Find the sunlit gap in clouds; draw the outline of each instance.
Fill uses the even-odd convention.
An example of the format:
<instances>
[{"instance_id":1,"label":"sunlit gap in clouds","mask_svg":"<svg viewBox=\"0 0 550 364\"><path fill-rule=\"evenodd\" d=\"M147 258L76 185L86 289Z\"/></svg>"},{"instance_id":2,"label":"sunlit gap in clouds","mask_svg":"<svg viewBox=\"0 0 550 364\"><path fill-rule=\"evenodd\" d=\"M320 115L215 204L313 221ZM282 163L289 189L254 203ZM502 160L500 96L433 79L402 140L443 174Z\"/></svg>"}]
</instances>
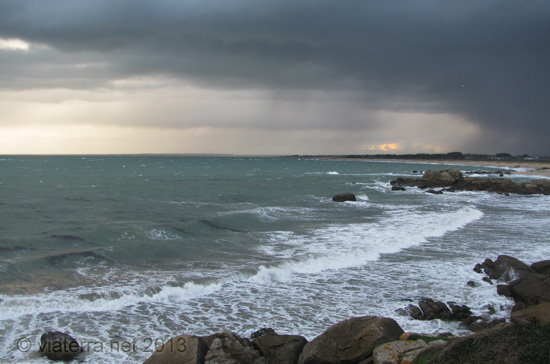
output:
<instances>
[{"instance_id":1,"label":"sunlit gap in clouds","mask_svg":"<svg viewBox=\"0 0 550 364\"><path fill-rule=\"evenodd\" d=\"M30 47L30 43L20 39L16 39L8 38L10 39L0 38L0 50L11 51L28 51Z\"/></svg>"}]
</instances>

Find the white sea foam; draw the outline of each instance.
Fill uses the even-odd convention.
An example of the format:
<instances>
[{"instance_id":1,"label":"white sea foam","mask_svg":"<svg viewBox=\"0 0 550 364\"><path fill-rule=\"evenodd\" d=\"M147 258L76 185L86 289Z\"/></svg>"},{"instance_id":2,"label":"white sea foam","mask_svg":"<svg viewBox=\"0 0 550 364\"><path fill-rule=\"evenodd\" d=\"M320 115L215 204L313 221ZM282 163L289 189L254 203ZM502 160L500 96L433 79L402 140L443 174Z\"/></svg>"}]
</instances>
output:
<instances>
[{"instance_id":1,"label":"white sea foam","mask_svg":"<svg viewBox=\"0 0 550 364\"><path fill-rule=\"evenodd\" d=\"M326 173L329 175L338 175L340 174L336 171L330 171Z\"/></svg>"},{"instance_id":2,"label":"white sea foam","mask_svg":"<svg viewBox=\"0 0 550 364\"><path fill-rule=\"evenodd\" d=\"M166 241L177 240L181 239L181 237L176 234L168 232L162 229L152 229L148 234L149 239L154 240Z\"/></svg>"},{"instance_id":3,"label":"white sea foam","mask_svg":"<svg viewBox=\"0 0 550 364\"><path fill-rule=\"evenodd\" d=\"M336 270L360 266L378 259L381 254L394 253L411 246L420 244L433 237L440 237L449 232L457 230L469 223L482 217L484 213L474 208L466 207L452 212L429 213L424 215L403 213L395 215L386 222L375 224L356 224L348 226L334 226L314 231L311 237L299 236L293 237L299 244L299 248L294 251L294 255L301 254L302 258L271 267L261 266L257 273L248 280L264 284L272 281L285 281L291 279L294 274L314 274L329 270ZM287 252L287 256L293 254Z\"/></svg>"}]
</instances>

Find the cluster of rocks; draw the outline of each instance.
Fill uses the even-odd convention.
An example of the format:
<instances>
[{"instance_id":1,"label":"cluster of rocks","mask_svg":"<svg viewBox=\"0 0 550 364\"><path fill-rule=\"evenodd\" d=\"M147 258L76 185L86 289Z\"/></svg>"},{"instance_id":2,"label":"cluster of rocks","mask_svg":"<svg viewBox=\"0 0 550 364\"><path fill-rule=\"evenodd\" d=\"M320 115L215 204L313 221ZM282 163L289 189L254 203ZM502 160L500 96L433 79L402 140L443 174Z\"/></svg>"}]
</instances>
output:
<instances>
[{"instance_id":1,"label":"cluster of rocks","mask_svg":"<svg viewBox=\"0 0 550 364\"><path fill-rule=\"evenodd\" d=\"M443 188L439 191L433 190L429 190L426 192L437 193L460 191L484 191L505 194L513 193L526 195L533 194L537 194L550 195L550 179L542 179L516 183L509 179L496 177L480 178L482 177L465 177L462 172L457 169L443 169L441 170L430 170L425 172L421 178L406 178L400 177L390 182L394 191L404 190L408 187L417 187L422 189L433 188Z\"/></svg>"},{"instance_id":2,"label":"cluster of rocks","mask_svg":"<svg viewBox=\"0 0 550 364\"><path fill-rule=\"evenodd\" d=\"M233 333L220 333L205 337L184 335L173 338L154 353L144 364L169 364L184 363L225 364L328 364L360 363L391 364L402 358L408 363L421 352L430 348L446 344L446 340L424 340L430 336L405 334L402 329L393 319L373 316L363 316L349 319L335 324L310 342L301 336L293 335L279 335L271 329L263 329L251 335L250 339L242 338ZM180 351L174 350L179 342L185 342L186 349Z\"/></svg>"},{"instance_id":3,"label":"cluster of rocks","mask_svg":"<svg viewBox=\"0 0 550 364\"><path fill-rule=\"evenodd\" d=\"M493 318L489 316L495 313L494 307L486 305L487 315L481 316L472 314L470 307L452 302L445 303L441 301L436 301L430 298L423 298L415 305L410 304L406 308L397 310L397 314L407 315L414 319L423 320L429 320L458 321L462 323L467 329L473 332L478 332L506 321L502 318Z\"/></svg>"},{"instance_id":4,"label":"cluster of rocks","mask_svg":"<svg viewBox=\"0 0 550 364\"><path fill-rule=\"evenodd\" d=\"M474 270L479 273L484 273L488 276L490 280L497 280L503 283L497 285L497 292L501 295L512 298L515 304L511 311L517 311L546 302L550 302L550 260L541 261L528 265L513 257L505 255L501 255L494 261L487 259L482 263L475 266Z\"/></svg>"},{"instance_id":5,"label":"cluster of rocks","mask_svg":"<svg viewBox=\"0 0 550 364\"><path fill-rule=\"evenodd\" d=\"M355 317L335 324L310 342L300 335L281 335L269 328L261 329L245 339L232 332L217 333L209 336L182 335L174 337L158 348L143 364L343 364L412 364L421 362L430 364L451 363L538 363L548 359L548 349L550 345L550 260L545 260L528 265L510 256L502 255L495 260L487 259L473 268L480 274L485 273L487 282L497 281L497 291L516 300L509 323L502 319L493 320L473 315L469 307L451 302L445 303L431 299L421 299L417 306L411 305L399 312L420 320L455 320L463 322L470 330L479 332L463 337L454 337L450 334L432 335L405 333L394 319L374 316ZM52 360L69 360L81 352L75 339L61 332L49 332L41 337L41 352Z\"/></svg>"}]
</instances>

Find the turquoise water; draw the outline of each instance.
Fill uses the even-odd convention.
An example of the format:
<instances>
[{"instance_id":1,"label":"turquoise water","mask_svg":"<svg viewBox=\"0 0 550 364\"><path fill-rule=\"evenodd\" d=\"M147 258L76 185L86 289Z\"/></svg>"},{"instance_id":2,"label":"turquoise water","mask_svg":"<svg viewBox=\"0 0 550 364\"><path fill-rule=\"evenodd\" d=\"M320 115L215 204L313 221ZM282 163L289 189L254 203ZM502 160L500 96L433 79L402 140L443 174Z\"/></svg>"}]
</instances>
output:
<instances>
[{"instance_id":1,"label":"turquoise water","mask_svg":"<svg viewBox=\"0 0 550 364\"><path fill-rule=\"evenodd\" d=\"M394 317L406 330L431 332L440 330L464 333L459 325L412 321L394 311L421 297L455 301L479 308L490 302L496 304L500 315L505 316L510 305L487 284L475 289L466 286L467 280L481 280L472 270L474 263L508 253L528 262L549 258L550 200L548 196L503 196L484 193L465 192L433 196L416 189L393 193L388 182L398 176L415 176L412 172L443 167L425 164L313 160L292 158L173 157L169 156L19 157L0 156L0 363L44 363L48 361L36 355L37 341L43 332L54 329L69 332L83 342L96 345L117 342L134 342L130 351L91 347L83 362L140 363L149 356L152 341L160 342L181 333L204 335L228 329L244 336L262 327L272 327L279 333L300 334L312 339L333 323L351 316L372 314ZM335 203L330 200L334 194L347 191L357 194L358 202ZM17 342L31 342L31 350L17 350Z\"/></svg>"}]
</instances>

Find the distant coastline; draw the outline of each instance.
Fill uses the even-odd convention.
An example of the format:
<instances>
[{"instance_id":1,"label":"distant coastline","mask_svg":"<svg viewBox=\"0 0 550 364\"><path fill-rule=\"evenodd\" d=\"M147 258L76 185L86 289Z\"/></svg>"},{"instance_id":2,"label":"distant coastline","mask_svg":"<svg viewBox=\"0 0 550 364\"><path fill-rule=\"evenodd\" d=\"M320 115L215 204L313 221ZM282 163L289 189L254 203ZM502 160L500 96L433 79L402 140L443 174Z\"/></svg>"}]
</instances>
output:
<instances>
[{"instance_id":1,"label":"distant coastline","mask_svg":"<svg viewBox=\"0 0 550 364\"><path fill-rule=\"evenodd\" d=\"M435 164L458 165L502 168L514 174L550 177L550 158L546 157L530 158L532 157L516 157L500 158L496 156L487 156L475 158L459 158L445 157L448 155L441 155L437 154L433 155L417 154L419 155L371 155L359 156L355 155L337 156L306 156L310 158L325 160L354 161L373 162L381 162L418 163Z\"/></svg>"}]
</instances>

